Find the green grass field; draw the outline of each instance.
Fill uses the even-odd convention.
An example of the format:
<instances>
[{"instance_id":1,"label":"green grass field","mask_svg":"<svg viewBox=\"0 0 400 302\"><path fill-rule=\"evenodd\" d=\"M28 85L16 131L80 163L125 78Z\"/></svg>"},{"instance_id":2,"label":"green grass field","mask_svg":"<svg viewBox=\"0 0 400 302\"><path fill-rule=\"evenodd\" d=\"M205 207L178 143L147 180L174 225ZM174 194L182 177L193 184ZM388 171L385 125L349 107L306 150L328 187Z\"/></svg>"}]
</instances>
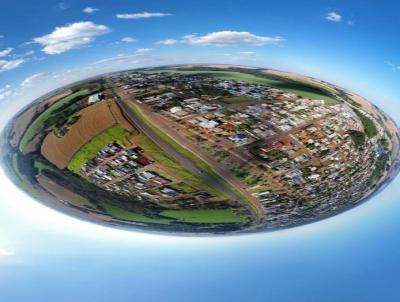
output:
<instances>
[{"instance_id":1,"label":"green grass field","mask_svg":"<svg viewBox=\"0 0 400 302\"><path fill-rule=\"evenodd\" d=\"M98 152L109 144L116 142L120 144L125 147L129 147L130 143L128 139L128 136L135 134L128 131L122 127L118 124L111 127L99 134L79 149L74 155L71 159L68 165L68 169L72 172L79 173L81 167L89 160L95 157Z\"/></svg>"},{"instance_id":2,"label":"green grass field","mask_svg":"<svg viewBox=\"0 0 400 302\"><path fill-rule=\"evenodd\" d=\"M101 203L102 208L103 207L107 214L111 215L113 218L118 219L126 220L136 222L150 223L159 224L169 224L171 220L165 219L156 219L147 217L141 214L130 212L126 210L120 208L106 203Z\"/></svg>"},{"instance_id":3,"label":"green grass field","mask_svg":"<svg viewBox=\"0 0 400 302\"><path fill-rule=\"evenodd\" d=\"M282 78L281 79L277 76L271 76L268 79L268 74L264 74L262 77L257 75L233 71L217 71L193 70L193 71L173 69L164 69L162 70L156 70L146 71L146 73L160 73L164 72L177 73L185 75L203 74L214 78L248 82L246 83L266 85L289 92L294 93L300 96L312 99L321 99L325 100L326 104L331 105L337 104L338 102L328 91L324 91L323 88L299 81Z\"/></svg>"},{"instance_id":4,"label":"green grass field","mask_svg":"<svg viewBox=\"0 0 400 302\"><path fill-rule=\"evenodd\" d=\"M72 94L58 101L39 115L29 126L26 130L20 142L19 147L20 151L24 150L26 146L29 142L40 130L46 120L50 117L52 113L56 110L76 97L89 95L92 91L85 89Z\"/></svg>"},{"instance_id":5,"label":"green grass field","mask_svg":"<svg viewBox=\"0 0 400 302\"><path fill-rule=\"evenodd\" d=\"M182 183L178 183L171 186L173 188L179 190L184 193L189 194L195 192L195 189L185 183L181 182Z\"/></svg>"},{"instance_id":6,"label":"green grass field","mask_svg":"<svg viewBox=\"0 0 400 302\"><path fill-rule=\"evenodd\" d=\"M160 215L170 218L174 218L181 222L202 223L242 223L246 221L245 218L237 215L230 209L219 209L217 210L169 210L161 212Z\"/></svg>"},{"instance_id":7,"label":"green grass field","mask_svg":"<svg viewBox=\"0 0 400 302\"><path fill-rule=\"evenodd\" d=\"M56 170L54 168L48 165L41 161L35 160L34 162L34 166L39 172L40 173L44 170L48 170L52 171Z\"/></svg>"},{"instance_id":8,"label":"green grass field","mask_svg":"<svg viewBox=\"0 0 400 302\"><path fill-rule=\"evenodd\" d=\"M366 135L370 138L371 138L377 135L378 132L376 127L374 123L370 118L366 116L358 110L353 108L353 110L357 115L360 119L363 125L364 131Z\"/></svg>"}]
</instances>

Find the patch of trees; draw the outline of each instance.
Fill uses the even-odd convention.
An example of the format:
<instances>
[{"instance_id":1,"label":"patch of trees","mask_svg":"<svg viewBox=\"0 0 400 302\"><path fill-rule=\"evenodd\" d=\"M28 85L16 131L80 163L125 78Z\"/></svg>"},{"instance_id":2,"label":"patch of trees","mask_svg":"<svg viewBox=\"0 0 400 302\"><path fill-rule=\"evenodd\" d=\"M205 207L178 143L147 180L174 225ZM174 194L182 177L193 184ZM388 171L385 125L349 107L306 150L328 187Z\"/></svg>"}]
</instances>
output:
<instances>
[{"instance_id":1,"label":"patch of trees","mask_svg":"<svg viewBox=\"0 0 400 302\"><path fill-rule=\"evenodd\" d=\"M130 211L144 214L145 215L150 215L161 211L164 209L159 206L146 201L126 196L113 193L101 188L74 174L66 170L60 171L43 170L42 174L65 188L86 198L96 205L100 205L102 202L110 204L121 208Z\"/></svg>"},{"instance_id":2,"label":"patch of trees","mask_svg":"<svg viewBox=\"0 0 400 302\"><path fill-rule=\"evenodd\" d=\"M202 87L201 85L201 92L204 94L209 95L214 97L219 96L225 96L230 95L228 94L230 93L225 90L219 89L212 86L207 85L203 85Z\"/></svg>"},{"instance_id":3,"label":"patch of trees","mask_svg":"<svg viewBox=\"0 0 400 302\"><path fill-rule=\"evenodd\" d=\"M37 170L34 165L34 156L24 155L19 152L15 152L16 158L17 170L18 168L19 173L26 177L27 180L32 184L38 183L37 182L36 178L37 172Z\"/></svg>"},{"instance_id":4,"label":"patch of trees","mask_svg":"<svg viewBox=\"0 0 400 302\"><path fill-rule=\"evenodd\" d=\"M362 147L363 146L365 142L365 138L366 138L364 133L360 131L354 130L349 130L348 133L356 146L358 147Z\"/></svg>"}]
</instances>

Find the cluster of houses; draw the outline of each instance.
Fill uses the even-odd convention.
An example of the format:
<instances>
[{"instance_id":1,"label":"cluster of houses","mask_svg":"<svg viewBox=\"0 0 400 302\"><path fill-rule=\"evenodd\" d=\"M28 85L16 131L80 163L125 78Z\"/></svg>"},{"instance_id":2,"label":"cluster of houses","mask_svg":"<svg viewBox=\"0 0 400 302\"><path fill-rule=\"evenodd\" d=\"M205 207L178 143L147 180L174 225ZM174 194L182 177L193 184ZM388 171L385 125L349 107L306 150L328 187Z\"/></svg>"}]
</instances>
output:
<instances>
[{"instance_id":1,"label":"cluster of houses","mask_svg":"<svg viewBox=\"0 0 400 302\"><path fill-rule=\"evenodd\" d=\"M168 174L164 171L160 172L159 166L163 163L156 163L144 154L147 152L139 146L131 146L126 148L118 143L114 142L109 144L99 151L94 158L90 159L81 167L80 174L91 182L109 191L117 194L140 199L148 200L153 202L169 200L174 203L187 208L196 207L200 204L210 202L213 196L190 187L190 192L181 189L188 186Z\"/></svg>"},{"instance_id":2,"label":"cluster of houses","mask_svg":"<svg viewBox=\"0 0 400 302\"><path fill-rule=\"evenodd\" d=\"M143 149L139 146L126 148L115 142L108 145L98 152L95 158L89 160L81 168L81 174L93 183L115 193L131 196L156 199L162 197L175 197L181 195L180 191L171 187L172 180L152 170L152 165L154 162L144 155ZM151 189L152 193L147 192Z\"/></svg>"},{"instance_id":3,"label":"cluster of houses","mask_svg":"<svg viewBox=\"0 0 400 302\"><path fill-rule=\"evenodd\" d=\"M363 148L357 147L348 135L348 130L361 130L360 121L356 122L353 114L348 107L336 105L329 109L334 111L322 119L306 124L288 135L280 138L273 143L259 148L259 155L265 162L264 167L266 173L273 174L276 181L284 188L289 188L289 190L275 189L262 189L253 194L258 198L266 210L266 220L271 227L283 226L285 221L289 220L303 223L312 217L321 216L352 205L363 199L372 187L371 173L376 167L377 158L383 155L381 147L376 148L377 144L368 140ZM279 218L275 214L274 209L280 209Z\"/></svg>"},{"instance_id":4,"label":"cluster of houses","mask_svg":"<svg viewBox=\"0 0 400 302\"><path fill-rule=\"evenodd\" d=\"M238 157L248 161L246 177L257 175L257 181L247 188L259 200L265 211L265 220L268 226L275 227L286 225L289 220L295 223L322 216L360 201L371 188L371 171L374 171L378 158L384 154L383 148L376 145L378 139L382 134L382 128L377 125L379 132L376 138L368 138L362 147L356 145L348 131L363 131L363 124L348 103L326 104L325 100L314 100L302 97L263 85L199 76L190 76L171 74L149 74L127 73L114 77L115 84L125 88L127 92L138 96L138 100L146 104L181 127L206 139L209 152L216 152L223 144L229 155L223 163L234 163ZM248 96L252 101L233 104L223 101L232 96ZM160 92L147 94L150 87L156 87ZM248 157L250 153L255 157L251 159ZM206 93L204 87L211 92Z\"/></svg>"}]
</instances>

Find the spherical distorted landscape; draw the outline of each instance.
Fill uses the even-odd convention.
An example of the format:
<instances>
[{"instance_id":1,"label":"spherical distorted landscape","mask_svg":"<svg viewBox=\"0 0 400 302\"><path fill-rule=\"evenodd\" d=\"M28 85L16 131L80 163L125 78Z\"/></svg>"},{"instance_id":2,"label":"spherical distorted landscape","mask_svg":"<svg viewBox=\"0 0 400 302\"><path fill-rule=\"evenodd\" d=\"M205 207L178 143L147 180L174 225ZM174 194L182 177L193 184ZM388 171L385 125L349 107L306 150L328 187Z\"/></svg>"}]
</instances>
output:
<instances>
[{"instance_id":1,"label":"spherical distorted landscape","mask_svg":"<svg viewBox=\"0 0 400 302\"><path fill-rule=\"evenodd\" d=\"M399 135L397 126L386 114L360 96L344 89L317 79L265 68L219 65L181 65L118 72L101 76L60 88L35 101L12 118L3 133L2 163L13 182L38 201L72 216L110 226L128 229L159 232L197 234L230 234L272 230L295 226L319 220L339 213L365 201L398 173Z\"/></svg>"}]
</instances>

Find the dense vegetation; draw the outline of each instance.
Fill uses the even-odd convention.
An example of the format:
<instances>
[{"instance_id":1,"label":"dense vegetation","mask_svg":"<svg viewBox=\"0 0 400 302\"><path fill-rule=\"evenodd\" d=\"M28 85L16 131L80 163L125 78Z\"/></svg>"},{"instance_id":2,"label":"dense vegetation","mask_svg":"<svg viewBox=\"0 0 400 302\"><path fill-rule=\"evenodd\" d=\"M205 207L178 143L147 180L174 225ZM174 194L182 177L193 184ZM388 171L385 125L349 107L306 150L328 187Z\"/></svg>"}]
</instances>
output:
<instances>
[{"instance_id":1,"label":"dense vegetation","mask_svg":"<svg viewBox=\"0 0 400 302\"><path fill-rule=\"evenodd\" d=\"M378 132L376 127L373 121L368 117L362 113L358 110L357 109L353 109L354 111L360 119L361 121L366 135L370 138L374 137Z\"/></svg>"},{"instance_id":2,"label":"dense vegetation","mask_svg":"<svg viewBox=\"0 0 400 302\"><path fill-rule=\"evenodd\" d=\"M348 132L351 138L356 146L359 147L363 146L365 142L365 134L362 132L354 130L351 130Z\"/></svg>"}]
</instances>

